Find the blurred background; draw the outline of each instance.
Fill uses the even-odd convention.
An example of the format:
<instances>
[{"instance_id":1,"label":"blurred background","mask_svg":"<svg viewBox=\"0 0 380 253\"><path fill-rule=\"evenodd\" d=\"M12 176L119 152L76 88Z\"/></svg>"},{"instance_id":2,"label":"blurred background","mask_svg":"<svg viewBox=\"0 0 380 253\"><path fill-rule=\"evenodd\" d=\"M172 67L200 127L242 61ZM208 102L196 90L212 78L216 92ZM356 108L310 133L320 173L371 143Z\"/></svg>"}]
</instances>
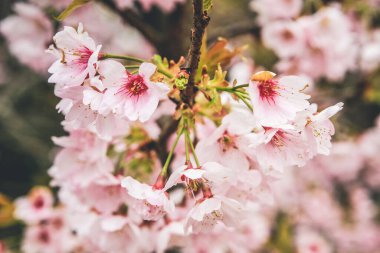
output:
<instances>
[{"instance_id":1,"label":"blurred background","mask_svg":"<svg viewBox=\"0 0 380 253\"><path fill-rule=\"evenodd\" d=\"M265 69L279 73L301 75L310 80L309 92L313 94L313 99L324 107L339 101L345 102L345 108L335 120L336 133L332 156L315 159L302 170L295 171L279 187L283 199L271 237L266 247L271 250L292 249L292 244L286 234L294 224L292 217L302 209L305 216L321 230L326 229L319 217L313 217L313 208L329 207L322 216L339 209L343 221L337 225L339 233L332 235L337 252L379 252L380 190L380 129L378 117L380 110L380 0L342 0L338 1L318 0L291 1L279 0L215 0L211 13L211 21L207 34L208 45L217 41L219 36L226 38L230 47L245 47L242 57L236 57L230 68L230 78L245 82L253 72ZM83 22L85 30L105 47L117 53L149 58L155 53L176 60L181 56L186 56L189 42L192 13L191 3L185 0L157 1L150 5L143 1L101 0L93 2L77 10L63 22L59 22L54 18L69 4L70 0L32 0L26 1L0 0L0 218L0 240L6 240L16 249L22 234L22 225L13 221L9 214L11 209L10 201L27 194L33 185L49 185L49 178L46 172L53 160L55 148L50 137L64 135L60 122L64 118L54 109L59 100L54 96L53 86L47 83L47 69L54 59L44 52L52 42L52 36L64 25L77 26L78 22ZM371 214L362 214L363 210L371 210ZM352 240L351 244L344 244L344 240ZM350 230L343 224L350 224ZM144 50L136 50L137 46Z\"/></svg>"}]
</instances>

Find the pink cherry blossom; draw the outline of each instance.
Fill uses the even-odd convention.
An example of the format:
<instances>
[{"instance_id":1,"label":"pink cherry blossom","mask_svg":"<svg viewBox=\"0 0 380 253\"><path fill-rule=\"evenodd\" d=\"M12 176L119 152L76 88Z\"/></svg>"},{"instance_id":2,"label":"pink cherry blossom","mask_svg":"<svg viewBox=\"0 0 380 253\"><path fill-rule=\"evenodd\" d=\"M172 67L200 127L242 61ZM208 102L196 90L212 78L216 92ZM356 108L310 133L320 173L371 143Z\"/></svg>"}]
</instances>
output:
<instances>
[{"instance_id":1,"label":"pink cherry blossom","mask_svg":"<svg viewBox=\"0 0 380 253\"><path fill-rule=\"evenodd\" d=\"M312 230L303 228L298 228L297 233L296 242L297 252L302 253L331 253L333 252L333 248L323 236Z\"/></svg>"},{"instance_id":2,"label":"pink cherry blossom","mask_svg":"<svg viewBox=\"0 0 380 253\"><path fill-rule=\"evenodd\" d=\"M306 42L302 27L297 22L291 21L278 21L276 22L272 22L264 26L262 32L262 39L265 46L274 50L276 54L282 58L298 56L302 55L304 51L306 46Z\"/></svg>"},{"instance_id":3,"label":"pink cherry blossom","mask_svg":"<svg viewBox=\"0 0 380 253\"><path fill-rule=\"evenodd\" d=\"M65 19L62 23L67 26L77 26L78 23L83 23L87 31L95 41L102 45L103 48L112 49L113 52L117 52L120 54L126 54L144 58L150 58L155 52L154 47L133 27L123 22L122 18L114 12L106 8L101 3L91 2L93 3L82 6ZM136 48L144 48L144 50L136 50ZM112 26L109 25L110 20L112 20Z\"/></svg>"},{"instance_id":4,"label":"pink cherry blossom","mask_svg":"<svg viewBox=\"0 0 380 253\"><path fill-rule=\"evenodd\" d=\"M127 195L120 185L120 179L115 177L104 177L104 179L99 179L86 187L80 188L73 190L81 202L81 203L89 207L89 209L95 210L99 213L109 215L118 210L122 204L124 204L127 200Z\"/></svg>"},{"instance_id":5,"label":"pink cherry blossom","mask_svg":"<svg viewBox=\"0 0 380 253\"><path fill-rule=\"evenodd\" d=\"M163 217L167 213L172 213L174 210L174 205L169 199L164 190L155 188L146 184L141 183L131 177L125 177L121 183L122 187L126 189L129 195L132 199L130 202L132 208L136 210L137 214L138 212L144 220L157 220Z\"/></svg>"},{"instance_id":6,"label":"pink cherry blossom","mask_svg":"<svg viewBox=\"0 0 380 253\"><path fill-rule=\"evenodd\" d=\"M320 154L328 155L332 146L331 141L331 137L335 132L334 126L329 119L343 108L343 103L341 102L333 106L331 106L316 114L311 116L310 119L311 123L307 126L311 128L311 129L316 140L317 152Z\"/></svg>"},{"instance_id":7,"label":"pink cherry blossom","mask_svg":"<svg viewBox=\"0 0 380 253\"><path fill-rule=\"evenodd\" d=\"M36 224L41 220L49 218L52 214L52 208L54 200L51 192L48 188L44 187L34 187L31 191L27 197L20 198L16 200L15 205L16 203L15 217L26 222L30 224Z\"/></svg>"},{"instance_id":8,"label":"pink cherry blossom","mask_svg":"<svg viewBox=\"0 0 380 253\"><path fill-rule=\"evenodd\" d=\"M190 210L188 215L186 219L185 228L187 232L197 233L202 232L207 232L213 229L216 224L220 223L228 227L234 227L238 225L244 219L241 215L243 210L241 204L235 200L224 197L224 196L215 195L209 198L202 199L196 203L194 207Z\"/></svg>"},{"instance_id":9,"label":"pink cherry blossom","mask_svg":"<svg viewBox=\"0 0 380 253\"><path fill-rule=\"evenodd\" d=\"M133 121L138 120L142 122L149 120L156 109L157 109L160 98L161 99L168 93L169 89L165 84L158 82L154 82L150 80L151 76L156 72L156 66L150 63L142 63L139 69L139 74L129 74L125 71L121 73L122 66L115 67L115 73L112 77L112 80L117 80L113 87L107 90L106 95L109 106L113 108L113 110ZM104 83L112 82L111 80L105 79Z\"/></svg>"},{"instance_id":10,"label":"pink cherry blossom","mask_svg":"<svg viewBox=\"0 0 380 253\"><path fill-rule=\"evenodd\" d=\"M255 0L250 2L250 7L259 14L259 19L260 23L266 23L269 21L277 19L287 19L295 17L299 15L302 9L302 0Z\"/></svg>"},{"instance_id":11,"label":"pink cherry blossom","mask_svg":"<svg viewBox=\"0 0 380 253\"><path fill-rule=\"evenodd\" d=\"M28 66L39 73L46 73L46 68L53 62L53 58L45 53L46 46L50 43L53 32L53 28L52 24L46 15L38 8L34 5L19 2L14 5L16 15L9 16L0 22L0 32L7 40L10 50L17 58L22 63Z\"/></svg>"},{"instance_id":12,"label":"pink cherry blossom","mask_svg":"<svg viewBox=\"0 0 380 253\"><path fill-rule=\"evenodd\" d=\"M273 126L282 124L286 124L288 120L292 120L296 117L296 113L305 109L309 106L309 102L307 100L310 96L301 92L307 85L303 79L295 76L286 76L279 79L274 79L275 73L265 71L263 72L259 72L252 76L248 89L254 109L255 116L263 126Z\"/></svg>"},{"instance_id":13,"label":"pink cherry blossom","mask_svg":"<svg viewBox=\"0 0 380 253\"><path fill-rule=\"evenodd\" d=\"M52 184L66 185L69 187L86 186L95 181L105 177L112 177L108 174L113 171L113 163L106 155L108 143L106 141L98 139L96 135L82 130L73 131L71 136L59 139L55 138L54 140L60 145L64 147L57 155L52 166L48 172L53 178Z\"/></svg>"},{"instance_id":14,"label":"pink cherry blossom","mask_svg":"<svg viewBox=\"0 0 380 253\"><path fill-rule=\"evenodd\" d=\"M41 219L38 224L30 226L26 229L25 236L21 246L22 248L22 252L31 253L41 252L42 253L55 252L60 253L69 252L73 250L77 245L77 241L71 231L67 225L67 217L65 217L66 214L64 209L55 209L51 216L49 218Z\"/></svg>"},{"instance_id":15,"label":"pink cherry blossom","mask_svg":"<svg viewBox=\"0 0 380 253\"><path fill-rule=\"evenodd\" d=\"M251 113L247 111L237 111L230 114L224 118L221 126L220 126L209 136L200 141L196 147L196 152L201 162L215 161L227 167L233 168L237 168L240 170L248 170L250 163L250 159L253 155L252 150L246 147L249 145L255 137L254 131L259 131L260 127ZM239 126L233 123L239 121Z\"/></svg>"},{"instance_id":16,"label":"pink cherry blossom","mask_svg":"<svg viewBox=\"0 0 380 253\"><path fill-rule=\"evenodd\" d=\"M368 34L364 34L365 38L363 43L364 43L363 47L361 49L361 54L360 52L361 59L360 64L361 62L361 67L364 71L369 72L376 70L380 64L379 57L380 59L380 48L379 44L380 38L380 30L375 30Z\"/></svg>"},{"instance_id":17,"label":"pink cherry blossom","mask_svg":"<svg viewBox=\"0 0 380 253\"><path fill-rule=\"evenodd\" d=\"M69 86L78 86L82 84L87 77L91 78L95 76L101 46L96 46L94 41L83 29L83 25L80 23L77 30L71 27L66 26L63 31L58 32L53 38L55 43L55 48L51 46L50 51L58 58L49 69L49 73L52 74L48 81L51 83L57 83Z\"/></svg>"},{"instance_id":18,"label":"pink cherry blossom","mask_svg":"<svg viewBox=\"0 0 380 253\"><path fill-rule=\"evenodd\" d=\"M227 191L231 185L235 183L237 179L235 171L219 164L215 162L206 162L199 168L192 168L184 165L176 169L171 175L168 180L164 190L166 190L170 188L182 180L192 191L193 184L207 184L210 188L213 193L223 193Z\"/></svg>"},{"instance_id":19,"label":"pink cherry blossom","mask_svg":"<svg viewBox=\"0 0 380 253\"><path fill-rule=\"evenodd\" d=\"M260 144L255 147L255 154L259 163L263 168L265 170L273 170L280 172L282 172L285 167L294 165L301 166L305 165L306 161L310 159L312 156L306 142L303 139L301 134L290 126L285 126L281 128L266 128L264 135L264 142Z\"/></svg>"}]
</instances>

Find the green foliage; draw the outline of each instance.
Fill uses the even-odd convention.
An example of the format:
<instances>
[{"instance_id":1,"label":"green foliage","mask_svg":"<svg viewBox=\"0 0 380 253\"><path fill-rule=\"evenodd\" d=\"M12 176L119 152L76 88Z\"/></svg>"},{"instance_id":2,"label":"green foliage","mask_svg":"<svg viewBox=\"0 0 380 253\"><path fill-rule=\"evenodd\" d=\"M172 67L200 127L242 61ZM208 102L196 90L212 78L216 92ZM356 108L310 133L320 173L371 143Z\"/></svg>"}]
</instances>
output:
<instances>
[{"instance_id":1,"label":"green foliage","mask_svg":"<svg viewBox=\"0 0 380 253\"><path fill-rule=\"evenodd\" d=\"M204 0L203 3L203 10L207 12L208 11L211 9L212 5L212 0Z\"/></svg>"},{"instance_id":2,"label":"green foliage","mask_svg":"<svg viewBox=\"0 0 380 253\"><path fill-rule=\"evenodd\" d=\"M179 90L183 90L185 89L188 82L188 78L185 78L187 77L183 75L175 79L175 84L178 88Z\"/></svg>"},{"instance_id":3,"label":"green foliage","mask_svg":"<svg viewBox=\"0 0 380 253\"><path fill-rule=\"evenodd\" d=\"M70 4L56 19L60 21L61 21L68 17L73 11L82 6L86 4L92 0L73 0Z\"/></svg>"}]
</instances>

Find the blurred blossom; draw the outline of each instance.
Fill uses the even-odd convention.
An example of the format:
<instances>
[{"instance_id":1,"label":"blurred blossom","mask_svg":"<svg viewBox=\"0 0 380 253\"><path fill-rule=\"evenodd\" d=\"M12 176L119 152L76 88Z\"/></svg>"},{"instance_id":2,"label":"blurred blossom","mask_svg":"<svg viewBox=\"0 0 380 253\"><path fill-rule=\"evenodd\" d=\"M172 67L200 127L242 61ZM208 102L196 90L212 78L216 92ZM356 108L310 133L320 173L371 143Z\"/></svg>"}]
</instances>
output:
<instances>
[{"instance_id":1,"label":"blurred blossom","mask_svg":"<svg viewBox=\"0 0 380 253\"><path fill-rule=\"evenodd\" d=\"M253 62L249 60L245 61L240 61L233 64L230 69L229 74L229 78L232 83L235 79L237 84L244 84L249 82L251 75L251 73L255 72L255 67Z\"/></svg>"},{"instance_id":2,"label":"blurred blossom","mask_svg":"<svg viewBox=\"0 0 380 253\"><path fill-rule=\"evenodd\" d=\"M303 0L252 0L250 3L250 8L259 13L259 22L263 24L276 19L285 19L297 17L300 13L302 9L303 4Z\"/></svg>"},{"instance_id":3,"label":"blurred blossom","mask_svg":"<svg viewBox=\"0 0 380 253\"><path fill-rule=\"evenodd\" d=\"M47 67L53 62L53 57L45 53L45 50L52 39L53 29L51 22L43 12L35 5L23 3L17 3L13 6L16 13L17 14L9 16L0 22L0 31L5 37L11 52L13 53L20 62L28 66L34 70L41 73L47 73Z\"/></svg>"},{"instance_id":4,"label":"blurred blossom","mask_svg":"<svg viewBox=\"0 0 380 253\"><path fill-rule=\"evenodd\" d=\"M113 53L124 54L129 54L140 57L146 58L150 58L153 54L155 50L154 50L153 46L148 43L137 30L125 24L119 16L98 4L95 3L89 4L75 11L74 13L64 20L63 24L76 27L79 22L83 23L85 30L90 33L93 38L98 42L103 45L103 50L108 52L112 50ZM135 50L139 47L144 48L144 50ZM111 22L113 26L109 26Z\"/></svg>"},{"instance_id":5,"label":"blurred blossom","mask_svg":"<svg viewBox=\"0 0 380 253\"><path fill-rule=\"evenodd\" d=\"M356 179L364 163L363 157L361 153L357 151L357 144L353 142L347 141L345 142L340 142L334 143L330 156L321 156L315 159L309 163L310 169L311 170L313 169L319 171L326 177L332 177L328 180L332 180L334 179L345 182L351 181ZM334 166L330 166L333 162ZM347 159L348 156L351 159Z\"/></svg>"},{"instance_id":6,"label":"blurred blossom","mask_svg":"<svg viewBox=\"0 0 380 253\"><path fill-rule=\"evenodd\" d=\"M364 35L364 39L363 44L361 48L361 59L360 65L363 70L369 72L376 70L379 67L380 63L380 30L377 29L370 32Z\"/></svg>"},{"instance_id":7,"label":"blurred blossom","mask_svg":"<svg viewBox=\"0 0 380 253\"><path fill-rule=\"evenodd\" d=\"M339 80L343 78L347 72L357 68L356 63L359 52L358 36L354 32L350 20L342 11L338 6L331 6L321 9L313 15L300 17L294 21L288 21L284 20L265 23L263 26L262 36L263 44L274 50L280 59L276 66L281 72L285 72L289 74L303 74L315 79L326 77L331 80Z\"/></svg>"},{"instance_id":8,"label":"blurred blossom","mask_svg":"<svg viewBox=\"0 0 380 253\"><path fill-rule=\"evenodd\" d=\"M310 230L312 229L305 228L299 227L301 228L297 228L296 235L296 244L297 252L300 253L330 253L334 252L332 247L329 243L322 235L317 232Z\"/></svg>"}]
</instances>

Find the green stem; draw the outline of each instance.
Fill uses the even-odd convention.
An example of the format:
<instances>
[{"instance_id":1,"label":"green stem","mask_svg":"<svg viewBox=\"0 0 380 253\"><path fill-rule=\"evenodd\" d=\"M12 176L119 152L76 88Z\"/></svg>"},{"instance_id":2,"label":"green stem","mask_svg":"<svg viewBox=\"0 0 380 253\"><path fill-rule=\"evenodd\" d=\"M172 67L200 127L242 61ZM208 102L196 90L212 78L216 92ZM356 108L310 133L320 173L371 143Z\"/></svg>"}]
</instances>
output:
<instances>
[{"instance_id":1,"label":"green stem","mask_svg":"<svg viewBox=\"0 0 380 253\"><path fill-rule=\"evenodd\" d=\"M187 127L185 130L185 138L186 138L188 143L190 146L192 153L193 156L196 164L198 168L199 166L200 168L200 163L196 154L195 149L191 140L189 130Z\"/></svg>"},{"instance_id":2,"label":"green stem","mask_svg":"<svg viewBox=\"0 0 380 253\"><path fill-rule=\"evenodd\" d=\"M250 85L248 84L241 84L243 85L238 85L233 87L232 89L236 90L236 89L248 87Z\"/></svg>"},{"instance_id":3,"label":"green stem","mask_svg":"<svg viewBox=\"0 0 380 253\"><path fill-rule=\"evenodd\" d=\"M122 55L118 55L112 54L103 53L102 55L101 53L101 59L120 59L132 61L138 62L142 63L147 61L136 57Z\"/></svg>"},{"instance_id":4,"label":"green stem","mask_svg":"<svg viewBox=\"0 0 380 253\"><path fill-rule=\"evenodd\" d=\"M158 66L157 67L157 71L162 74L163 74L167 77L169 78L173 78L173 75L169 72L162 68Z\"/></svg>"},{"instance_id":5,"label":"green stem","mask_svg":"<svg viewBox=\"0 0 380 253\"><path fill-rule=\"evenodd\" d=\"M187 127L186 125L185 136L185 147L186 159L186 163L187 165L190 161L189 144L190 146L189 139L187 138L187 134L186 133L188 132Z\"/></svg>"},{"instance_id":6,"label":"green stem","mask_svg":"<svg viewBox=\"0 0 380 253\"><path fill-rule=\"evenodd\" d=\"M250 98L248 94L245 92L241 91L237 91L235 92L231 92L237 95L239 95L247 99L249 99Z\"/></svg>"},{"instance_id":7,"label":"green stem","mask_svg":"<svg viewBox=\"0 0 380 253\"><path fill-rule=\"evenodd\" d=\"M139 65L125 65L124 67L127 69L133 69L138 68L141 66Z\"/></svg>"},{"instance_id":8,"label":"green stem","mask_svg":"<svg viewBox=\"0 0 380 253\"><path fill-rule=\"evenodd\" d=\"M253 112L253 107L245 100L247 99L243 97L239 94L236 94L237 97L241 99L239 100L242 100L245 105Z\"/></svg>"},{"instance_id":9,"label":"green stem","mask_svg":"<svg viewBox=\"0 0 380 253\"><path fill-rule=\"evenodd\" d=\"M161 171L161 175L165 177L166 177L168 168L174 152L175 148L177 145L180 138L184 131L183 127L179 133L178 133L174 143L173 143L172 147L170 151L163 167Z\"/></svg>"}]
</instances>

